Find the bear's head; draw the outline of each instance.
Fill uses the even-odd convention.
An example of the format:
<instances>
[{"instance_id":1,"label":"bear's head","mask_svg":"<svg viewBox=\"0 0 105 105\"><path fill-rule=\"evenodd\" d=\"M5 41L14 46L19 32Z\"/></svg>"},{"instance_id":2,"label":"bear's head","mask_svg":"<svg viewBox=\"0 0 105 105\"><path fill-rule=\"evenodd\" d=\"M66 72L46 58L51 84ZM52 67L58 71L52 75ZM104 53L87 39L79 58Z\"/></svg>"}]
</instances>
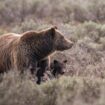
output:
<instances>
[{"instance_id":1,"label":"bear's head","mask_svg":"<svg viewBox=\"0 0 105 105\"><path fill-rule=\"evenodd\" d=\"M53 70L51 70L53 75L56 76L60 75L58 74L63 75L65 73L65 69L67 61L68 60L61 61L63 62L56 60L55 59L51 65L51 69Z\"/></svg>"},{"instance_id":2,"label":"bear's head","mask_svg":"<svg viewBox=\"0 0 105 105\"><path fill-rule=\"evenodd\" d=\"M73 46L73 42L64 37L62 33L56 28L58 27L52 27L50 28L45 31L46 36L47 35L49 35L49 37L51 37L53 44L53 48L58 51L63 51L69 49Z\"/></svg>"},{"instance_id":3,"label":"bear's head","mask_svg":"<svg viewBox=\"0 0 105 105\"><path fill-rule=\"evenodd\" d=\"M69 49L73 46L73 42L72 42L64 37L61 33L61 31L60 33L56 27L52 27L50 28L49 28L45 30L37 32L33 31L29 31L24 33L23 34L21 38L21 41L22 43L25 42L24 45L27 46L25 47L30 46L30 50L31 49L30 51L32 51L38 56L38 60L39 58L41 59L46 57L50 54L56 51L63 51ZM27 48L28 49L29 51L29 48Z\"/></svg>"}]
</instances>

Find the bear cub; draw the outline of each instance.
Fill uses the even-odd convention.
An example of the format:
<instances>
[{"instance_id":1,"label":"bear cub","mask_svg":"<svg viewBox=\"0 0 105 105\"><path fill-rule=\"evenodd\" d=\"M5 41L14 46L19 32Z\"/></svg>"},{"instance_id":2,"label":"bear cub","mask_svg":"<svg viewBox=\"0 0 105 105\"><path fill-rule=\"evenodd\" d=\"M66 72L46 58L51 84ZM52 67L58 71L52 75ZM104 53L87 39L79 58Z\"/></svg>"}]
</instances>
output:
<instances>
[{"instance_id":1,"label":"bear cub","mask_svg":"<svg viewBox=\"0 0 105 105\"><path fill-rule=\"evenodd\" d=\"M51 64L51 71L54 77L57 77L60 73L62 76L65 72L65 71L67 60L65 60L61 62L57 60L54 60Z\"/></svg>"}]
</instances>

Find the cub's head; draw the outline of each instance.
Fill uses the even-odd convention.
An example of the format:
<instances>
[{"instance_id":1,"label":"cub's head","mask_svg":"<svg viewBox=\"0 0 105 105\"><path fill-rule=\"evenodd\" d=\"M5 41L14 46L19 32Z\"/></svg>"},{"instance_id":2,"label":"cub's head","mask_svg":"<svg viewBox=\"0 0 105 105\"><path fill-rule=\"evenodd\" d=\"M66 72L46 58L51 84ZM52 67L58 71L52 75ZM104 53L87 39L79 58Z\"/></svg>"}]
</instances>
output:
<instances>
[{"instance_id":1,"label":"cub's head","mask_svg":"<svg viewBox=\"0 0 105 105\"><path fill-rule=\"evenodd\" d=\"M58 76L59 74L62 75L65 73L65 69L67 61L68 60L61 61L63 62L56 60L55 59L51 65L51 69L52 73L54 76Z\"/></svg>"}]
</instances>

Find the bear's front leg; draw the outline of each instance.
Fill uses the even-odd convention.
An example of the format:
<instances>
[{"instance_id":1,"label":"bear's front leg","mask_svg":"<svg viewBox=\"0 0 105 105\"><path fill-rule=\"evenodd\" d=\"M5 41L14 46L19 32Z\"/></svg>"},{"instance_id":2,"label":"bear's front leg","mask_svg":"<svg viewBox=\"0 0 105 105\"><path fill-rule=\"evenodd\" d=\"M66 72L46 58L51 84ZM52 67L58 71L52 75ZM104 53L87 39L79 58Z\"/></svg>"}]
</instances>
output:
<instances>
[{"instance_id":1,"label":"bear's front leg","mask_svg":"<svg viewBox=\"0 0 105 105\"><path fill-rule=\"evenodd\" d=\"M37 81L38 84L42 83L41 82L42 77L43 77L45 72L46 72L47 69L49 69L50 63L50 59L49 58L45 59L37 63L39 64L37 66L39 69L36 74L38 80Z\"/></svg>"},{"instance_id":2,"label":"bear's front leg","mask_svg":"<svg viewBox=\"0 0 105 105\"><path fill-rule=\"evenodd\" d=\"M29 66L29 70L34 77L37 71L37 62L30 62Z\"/></svg>"}]
</instances>

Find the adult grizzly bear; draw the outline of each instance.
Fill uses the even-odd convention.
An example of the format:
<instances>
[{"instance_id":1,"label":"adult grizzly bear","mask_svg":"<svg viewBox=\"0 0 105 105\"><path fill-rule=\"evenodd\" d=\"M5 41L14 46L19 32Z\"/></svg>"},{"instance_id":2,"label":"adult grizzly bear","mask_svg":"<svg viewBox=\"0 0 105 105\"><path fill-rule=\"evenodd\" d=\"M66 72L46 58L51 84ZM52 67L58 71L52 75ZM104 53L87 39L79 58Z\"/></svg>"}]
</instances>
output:
<instances>
[{"instance_id":1,"label":"adult grizzly bear","mask_svg":"<svg viewBox=\"0 0 105 105\"><path fill-rule=\"evenodd\" d=\"M29 31L22 34L17 34L11 33L4 35L0 36L0 72L2 73L7 71L11 69L16 70L20 70L22 72L26 70L30 70L32 73L35 72L36 72L37 64L37 63L44 65L46 64L46 68L49 64L49 59L50 55L56 51L63 51L68 49L72 47L73 43L64 38L64 36L55 28L57 27L52 27L45 30L39 32L33 31Z\"/></svg>"}]
</instances>

